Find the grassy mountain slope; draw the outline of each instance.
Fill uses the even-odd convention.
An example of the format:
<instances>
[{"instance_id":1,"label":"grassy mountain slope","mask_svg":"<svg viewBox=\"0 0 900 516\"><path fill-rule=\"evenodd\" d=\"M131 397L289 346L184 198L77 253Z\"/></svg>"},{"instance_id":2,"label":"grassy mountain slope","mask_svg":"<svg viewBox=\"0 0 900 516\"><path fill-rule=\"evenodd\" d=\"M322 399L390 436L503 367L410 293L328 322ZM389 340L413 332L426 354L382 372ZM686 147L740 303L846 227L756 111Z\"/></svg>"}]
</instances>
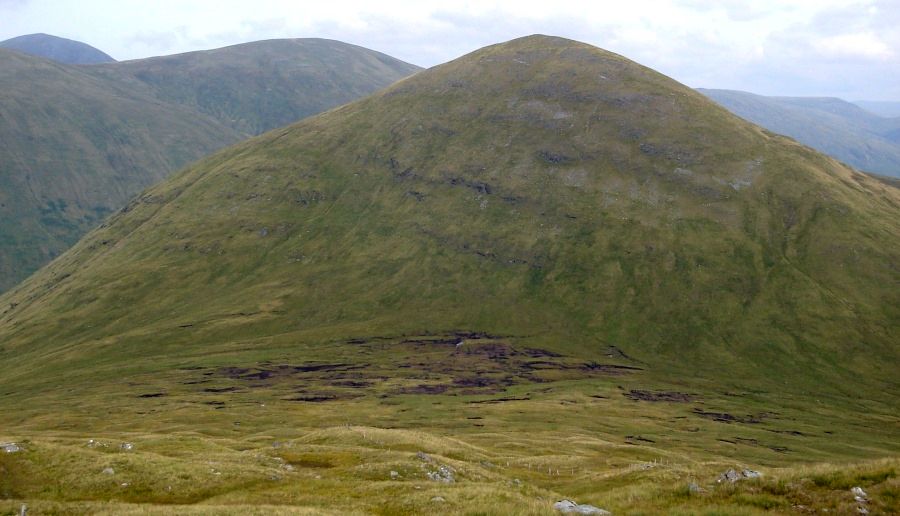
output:
<instances>
[{"instance_id":1,"label":"grassy mountain slope","mask_svg":"<svg viewBox=\"0 0 900 516\"><path fill-rule=\"evenodd\" d=\"M700 91L738 115L772 131L792 137L803 143L865 171L896 177L900 177L900 140L896 139L900 131L900 119L877 116L853 104L834 98L766 97L738 91L701 89Z\"/></svg>"},{"instance_id":2,"label":"grassy mountain slope","mask_svg":"<svg viewBox=\"0 0 900 516\"><path fill-rule=\"evenodd\" d=\"M414 66L359 47L323 40L286 40L254 43L217 50L89 67L68 67L8 51L2 51L0 113L2 201L4 217L0 223L0 292L12 286L65 249L110 213L121 208L134 194L186 164L253 133L279 126L375 91L416 70Z\"/></svg>"},{"instance_id":3,"label":"grassy mountain slope","mask_svg":"<svg viewBox=\"0 0 900 516\"><path fill-rule=\"evenodd\" d=\"M66 249L109 214L123 206L132 195L186 164L239 139L240 134L217 120L180 106L158 102L147 90L100 80L81 69L6 50L0 51L0 180L0 291L10 287Z\"/></svg>"},{"instance_id":4,"label":"grassy mountain slope","mask_svg":"<svg viewBox=\"0 0 900 516\"><path fill-rule=\"evenodd\" d=\"M68 64L94 64L112 62L116 61L111 56L87 44L80 42L45 34L30 34L16 37L0 42L0 48L10 49Z\"/></svg>"},{"instance_id":5,"label":"grassy mountain slope","mask_svg":"<svg viewBox=\"0 0 900 516\"><path fill-rule=\"evenodd\" d=\"M6 438L28 440L32 450L7 462L6 497L50 504L78 501L89 511L126 509L93 503L201 503L196 512L244 511L244 504L277 504L276 510L402 513L431 511L547 514L554 499L567 495L621 512L789 511L792 505L847 509L844 483L860 482L883 508L897 507L896 461L797 470L801 464L896 457L900 228L900 190L733 116L698 93L622 57L571 41L538 35L487 48L413 76L373 96L234 146L150 189L57 260L0 299L0 406L14 408ZM761 468L770 482L716 487L715 474L731 464ZM55 455L90 472L75 481L49 459ZM430 481L441 463L455 470L455 484ZM112 449L83 449L87 437L112 441ZM137 442L135 454L112 452L119 439ZM702 484L703 494L686 490L690 477ZM107 463L125 474L103 478Z\"/></svg>"},{"instance_id":6,"label":"grassy mountain slope","mask_svg":"<svg viewBox=\"0 0 900 516\"><path fill-rule=\"evenodd\" d=\"M364 96L417 71L421 68L375 51L337 41L310 38L260 41L212 50L130 61L96 70L100 72L124 74L152 87L161 100L190 106L219 119L245 133L258 134Z\"/></svg>"}]
</instances>

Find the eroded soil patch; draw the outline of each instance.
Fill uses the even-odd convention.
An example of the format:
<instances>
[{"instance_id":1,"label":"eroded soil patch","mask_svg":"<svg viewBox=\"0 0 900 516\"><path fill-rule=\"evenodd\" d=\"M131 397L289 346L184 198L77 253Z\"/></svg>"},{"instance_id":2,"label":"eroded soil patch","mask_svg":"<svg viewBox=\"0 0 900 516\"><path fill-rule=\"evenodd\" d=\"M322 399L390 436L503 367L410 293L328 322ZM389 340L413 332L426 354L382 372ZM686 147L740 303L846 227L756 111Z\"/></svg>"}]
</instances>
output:
<instances>
[{"instance_id":1,"label":"eroded soil patch","mask_svg":"<svg viewBox=\"0 0 900 516\"><path fill-rule=\"evenodd\" d=\"M774 413L762 413L755 415L736 416L725 412L717 412L705 411L696 407L693 411L695 415L718 422L728 423L732 423L757 424L761 423L766 419L773 417Z\"/></svg>"},{"instance_id":2,"label":"eroded soil patch","mask_svg":"<svg viewBox=\"0 0 900 516\"><path fill-rule=\"evenodd\" d=\"M623 395L632 400L638 401L661 402L669 402L684 403L693 401L697 398L691 394L674 391L660 391L638 390L633 389Z\"/></svg>"},{"instance_id":3,"label":"eroded soil patch","mask_svg":"<svg viewBox=\"0 0 900 516\"><path fill-rule=\"evenodd\" d=\"M314 361L298 364L263 362L254 364L190 370L199 377L181 383L194 386L195 382L215 380L217 387L198 388L198 394L251 393L259 389L283 391L282 400L315 403L350 399L374 394L381 398L402 395L485 395L501 393L513 385L589 378L593 377L629 374L642 369L628 365L581 360L554 351L516 345L517 337L477 331L453 330L448 332L416 335L357 337L333 344L328 350L329 361Z\"/></svg>"}]
</instances>

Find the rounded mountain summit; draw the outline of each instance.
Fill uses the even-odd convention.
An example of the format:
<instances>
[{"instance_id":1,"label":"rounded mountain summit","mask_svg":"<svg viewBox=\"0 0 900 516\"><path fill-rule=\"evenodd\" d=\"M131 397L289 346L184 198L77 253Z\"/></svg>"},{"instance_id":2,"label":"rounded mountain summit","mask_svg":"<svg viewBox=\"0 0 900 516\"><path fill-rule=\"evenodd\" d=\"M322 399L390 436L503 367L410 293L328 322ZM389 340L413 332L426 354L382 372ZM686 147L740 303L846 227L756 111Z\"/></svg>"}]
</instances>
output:
<instances>
[{"instance_id":1,"label":"rounded mountain summit","mask_svg":"<svg viewBox=\"0 0 900 516\"><path fill-rule=\"evenodd\" d=\"M635 62L588 45L555 37L531 36L492 46L411 76L374 95L238 144L190 167L145 192L65 254L0 299L0 384L50 386L64 375L91 384L197 359L237 364L279 359L299 360L316 344L383 336L464 334L509 336L516 345L590 359L605 357L611 346L640 366L648 377L751 384L777 379L782 388L852 391L866 384L875 390L896 388L897 338L900 319L900 191L799 144L737 118L701 94Z\"/></svg>"},{"instance_id":2,"label":"rounded mountain summit","mask_svg":"<svg viewBox=\"0 0 900 516\"><path fill-rule=\"evenodd\" d=\"M94 64L114 62L117 60L100 50L85 43L42 33L36 33L13 38L0 42L0 48L5 48L48 59L67 64Z\"/></svg>"}]
</instances>

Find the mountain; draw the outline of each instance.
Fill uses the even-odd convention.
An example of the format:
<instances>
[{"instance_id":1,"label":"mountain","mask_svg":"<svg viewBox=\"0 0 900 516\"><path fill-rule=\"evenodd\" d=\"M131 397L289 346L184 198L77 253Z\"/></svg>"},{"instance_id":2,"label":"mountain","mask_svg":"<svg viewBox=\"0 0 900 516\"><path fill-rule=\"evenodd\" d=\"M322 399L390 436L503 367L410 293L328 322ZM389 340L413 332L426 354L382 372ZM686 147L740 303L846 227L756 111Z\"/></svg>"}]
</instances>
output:
<instances>
[{"instance_id":1,"label":"mountain","mask_svg":"<svg viewBox=\"0 0 900 516\"><path fill-rule=\"evenodd\" d=\"M20 36L0 42L0 48L5 48L53 60L61 63L72 64L93 64L115 62L113 58L105 53L91 46L81 42L40 33Z\"/></svg>"},{"instance_id":2,"label":"mountain","mask_svg":"<svg viewBox=\"0 0 900 516\"><path fill-rule=\"evenodd\" d=\"M99 68L98 73L120 74L150 86L160 100L190 106L219 119L245 133L256 134L285 125L369 94L417 71L419 67L369 49L332 40L310 38L260 41L211 50L125 62Z\"/></svg>"},{"instance_id":3,"label":"mountain","mask_svg":"<svg viewBox=\"0 0 900 516\"><path fill-rule=\"evenodd\" d=\"M767 97L741 91L700 89L700 91L736 114L777 133L789 136L820 151L865 171L896 177L900 177L900 118L886 118L875 115L854 104L835 98Z\"/></svg>"},{"instance_id":4,"label":"mountain","mask_svg":"<svg viewBox=\"0 0 900 516\"><path fill-rule=\"evenodd\" d=\"M7 289L62 252L111 213L121 208L136 192L164 178L169 172L240 139L242 134L213 118L182 106L158 102L147 88L133 89L129 85L100 80L79 67L73 67L7 50L0 50L0 86L3 92L0 106L0 219L0 290Z\"/></svg>"},{"instance_id":5,"label":"mountain","mask_svg":"<svg viewBox=\"0 0 900 516\"><path fill-rule=\"evenodd\" d=\"M854 101L853 103L862 108L872 113L882 117L893 118L900 117L900 102L880 101Z\"/></svg>"},{"instance_id":6,"label":"mountain","mask_svg":"<svg viewBox=\"0 0 900 516\"><path fill-rule=\"evenodd\" d=\"M360 47L327 40L281 40L246 44L217 50L86 67L64 65L10 51L0 51L0 89L0 133L4 143L0 153L1 210L5 216L0 220L0 291L9 288L67 248L110 213L123 207L133 195L188 163L247 136L291 122L377 90L415 71L417 67Z\"/></svg>"},{"instance_id":7,"label":"mountain","mask_svg":"<svg viewBox=\"0 0 900 516\"><path fill-rule=\"evenodd\" d=\"M897 433L900 308L900 190L736 117L697 92L618 55L565 39L535 35L486 48L409 77L376 94L229 147L147 190L63 255L0 299L0 407L5 415L3 439L24 445L28 452L3 456L0 494L41 507L98 512L172 510L166 504L201 504L189 510L239 514L262 504L280 512L552 514L552 501L570 497L620 513L758 513L763 510L789 511L800 501L811 510L853 511L852 486L864 488L874 511L896 508ZM761 481L716 483L717 475L729 468L763 471Z\"/></svg>"}]
</instances>

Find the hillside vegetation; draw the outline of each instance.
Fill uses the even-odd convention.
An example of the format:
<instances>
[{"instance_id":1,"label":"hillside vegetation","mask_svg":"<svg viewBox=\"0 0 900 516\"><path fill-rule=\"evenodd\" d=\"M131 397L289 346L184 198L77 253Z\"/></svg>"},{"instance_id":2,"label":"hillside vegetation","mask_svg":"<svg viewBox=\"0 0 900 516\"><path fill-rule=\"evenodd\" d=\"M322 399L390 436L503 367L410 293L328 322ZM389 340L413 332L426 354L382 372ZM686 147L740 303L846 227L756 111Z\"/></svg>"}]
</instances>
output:
<instances>
[{"instance_id":1,"label":"hillside vegetation","mask_svg":"<svg viewBox=\"0 0 900 516\"><path fill-rule=\"evenodd\" d=\"M93 71L99 74L136 80L151 87L160 100L193 107L220 120L246 134L259 134L367 95L419 70L420 68L375 51L333 40L309 38L260 41L211 50L137 60L101 67Z\"/></svg>"},{"instance_id":2,"label":"hillside vegetation","mask_svg":"<svg viewBox=\"0 0 900 516\"><path fill-rule=\"evenodd\" d=\"M149 189L46 268L0 298L0 400L8 440L22 443L26 451L4 457L0 494L54 510L108 513L186 511L201 513L249 512L350 513L550 514L553 501L569 497L620 513L749 514L810 510L898 510L898 326L900 322L900 190L733 116L705 96L620 56L570 40L535 36L495 45L410 77L377 94L228 148ZM730 467L760 470L762 479L717 484L718 474ZM850 487L866 488L867 502L855 502Z\"/></svg>"},{"instance_id":3,"label":"hillside vegetation","mask_svg":"<svg viewBox=\"0 0 900 516\"><path fill-rule=\"evenodd\" d=\"M135 193L167 176L169 172L240 139L241 134L216 119L178 105L160 103L149 90L98 79L83 68L68 66L6 50L0 50L0 171L0 291L9 288L66 249L111 213L121 208Z\"/></svg>"},{"instance_id":4,"label":"hillside vegetation","mask_svg":"<svg viewBox=\"0 0 900 516\"><path fill-rule=\"evenodd\" d=\"M246 44L222 49L97 66L68 66L6 50L0 50L0 136L3 142L0 165L0 291L8 289L67 248L110 213L123 207L132 196L187 164L242 138L292 122L380 89L418 69L414 66L363 48L328 40L278 40Z\"/></svg>"}]
</instances>

